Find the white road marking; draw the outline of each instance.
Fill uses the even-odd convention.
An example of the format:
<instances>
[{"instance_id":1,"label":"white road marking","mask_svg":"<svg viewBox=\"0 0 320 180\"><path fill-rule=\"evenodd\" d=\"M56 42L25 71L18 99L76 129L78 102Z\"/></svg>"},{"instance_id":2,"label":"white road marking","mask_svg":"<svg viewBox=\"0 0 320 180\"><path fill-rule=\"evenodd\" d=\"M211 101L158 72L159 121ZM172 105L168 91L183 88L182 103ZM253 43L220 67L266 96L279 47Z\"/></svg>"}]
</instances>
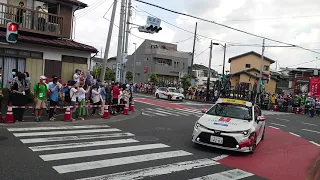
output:
<instances>
[{"instance_id":1,"label":"white road marking","mask_svg":"<svg viewBox=\"0 0 320 180\"><path fill-rule=\"evenodd\" d=\"M28 147L33 151L44 151L49 150L66 149L74 148L85 147L99 146L106 145L119 144L130 143L139 142L139 141L132 139L121 139L119 140L112 140L102 141L86 142L76 143L62 144L46 145L42 146L38 146Z\"/></svg>"},{"instance_id":2,"label":"white road marking","mask_svg":"<svg viewBox=\"0 0 320 180\"><path fill-rule=\"evenodd\" d=\"M106 128L110 126L106 125L87 125L85 126L65 126L49 127L39 127L23 128L8 128L8 131L29 131L46 130L63 130L78 129L95 128Z\"/></svg>"},{"instance_id":3,"label":"white road marking","mask_svg":"<svg viewBox=\"0 0 320 180\"><path fill-rule=\"evenodd\" d=\"M95 161L79 163L56 166L52 167L59 173L64 174L62 173L67 173L81 171L94 169L110 167L122 165L126 165L135 163L144 162L155 160L171 158L191 155L193 154L185 151L177 150L179 151L173 151L157 153L148 154L133 156L125 157Z\"/></svg>"},{"instance_id":4,"label":"white road marking","mask_svg":"<svg viewBox=\"0 0 320 180\"><path fill-rule=\"evenodd\" d=\"M289 133L291 134L298 137L302 137L300 135L290 132Z\"/></svg>"},{"instance_id":5,"label":"white road marking","mask_svg":"<svg viewBox=\"0 0 320 180\"><path fill-rule=\"evenodd\" d=\"M84 135L72 136L54 137L42 138L24 139L20 139L21 141L22 142L26 144L33 143L53 142L60 141L72 141L77 140L94 139L111 138L125 137L130 136L134 136L134 134L130 133L114 133L112 134L102 134Z\"/></svg>"},{"instance_id":6,"label":"white road marking","mask_svg":"<svg viewBox=\"0 0 320 180\"><path fill-rule=\"evenodd\" d=\"M199 159L197 160L176 163L172 164L169 164L153 167L135 170L117 173L99 176L80 179L78 180L107 180L105 179L112 180L135 180L154 177L157 176L173 173L183 171L191 170L206 167L212 166L221 164L211 159Z\"/></svg>"},{"instance_id":7,"label":"white road marking","mask_svg":"<svg viewBox=\"0 0 320 180\"><path fill-rule=\"evenodd\" d=\"M181 113L185 115L194 115L196 114L192 112L182 111L179 109L175 109L165 108L169 111L171 111L175 113Z\"/></svg>"},{"instance_id":8,"label":"white road marking","mask_svg":"<svg viewBox=\"0 0 320 180\"><path fill-rule=\"evenodd\" d=\"M219 155L221 156L214 157L213 160L218 161L227 157L229 156L227 155Z\"/></svg>"},{"instance_id":9,"label":"white road marking","mask_svg":"<svg viewBox=\"0 0 320 180\"><path fill-rule=\"evenodd\" d=\"M276 129L280 129L279 128L272 126L268 126L268 127Z\"/></svg>"},{"instance_id":10,"label":"white road marking","mask_svg":"<svg viewBox=\"0 0 320 180\"><path fill-rule=\"evenodd\" d=\"M253 174L243 171L239 169L235 169L231 170L222 172L216 173L209 175L197 178L191 179L194 180L237 180L252 176L253 176Z\"/></svg>"},{"instance_id":11,"label":"white road marking","mask_svg":"<svg viewBox=\"0 0 320 180\"><path fill-rule=\"evenodd\" d=\"M176 116L180 116L179 115L170 113L171 112L167 112L162 110L155 109L147 108L146 109L150 111L155 111L160 113L165 114Z\"/></svg>"},{"instance_id":12,"label":"white road marking","mask_svg":"<svg viewBox=\"0 0 320 180\"><path fill-rule=\"evenodd\" d=\"M84 130L66 131L57 131L43 132L19 133L14 133L13 135L17 137L32 136L37 136L54 135L72 134L90 133L105 132L114 132L121 131L120 129L112 128L110 129L100 129Z\"/></svg>"},{"instance_id":13,"label":"white road marking","mask_svg":"<svg viewBox=\"0 0 320 180\"><path fill-rule=\"evenodd\" d=\"M320 144L317 143L313 141L310 141L311 143L315 145L320 147Z\"/></svg>"},{"instance_id":14,"label":"white road marking","mask_svg":"<svg viewBox=\"0 0 320 180\"><path fill-rule=\"evenodd\" d=\"M133 101L136 102L152 105L155 106L163 107L161 106L150 103L142 101L136 100Z\"/></svg>"},{"instance_id":15,"label":"white road marking","mask_svg":"<svg viewBox=\"0 0 320 180\"><path fill-rule=\"evenodd\" d=\"M182 112L178 111L173 111L170 109L169 109L165 108L167 109L155 108L166 112L172 113L181 114L179 115L189 116L189 114L186 114Z\"/></svg>"},{"instance_id":16,"label":"white road marking","mask_svg":"<svg viewBox=\"0 0 320 180\"><path fill-rule=\"evenodd\" d=\"M164 148L170 147L170 146L163 144L147 144L145 145L127 146L123 147L113 148L102 149L92 150L83 151L64 153L50 154L44 155L40 155L40 156L44 161L48 161L65 159L69 159L81 157L85 157L101 155L112 154L120 153L137 151L153 149Z\"/></svg>"},{"instance_id":17,"label":"white road marking","mask_svg":"<svg viewBox=\"0 0 320 180\"><path fill-rule=\"evenodd\" d=\"M313 126L318 126L315 124L307 123L301 122L303 124Z\"/></svg>"},{"instance_id":18,"label":"white road marking","mask_svg":"<svg viewBox=\"0 0 320 180\"><path fill-rule=\"evenodd\" d=\"M155 115L150 114L143 112L142 111L142 115L145 115L150 117L154 117Z\"/></svg>"},{"instance_id":19,"label":"white road marking","mask_svg":"<svg viewBox=\"0 0 320 180\"><path fill-rule=\"evenodd\" d=\"M278 120L285 121L289 121L291 120L280 118L276 118Z\"/></svg>"},{"instance_id":20,"label":"white road marking","mask_svg":"<svg viewBox=\"0 0 320 180\"><path fill-rule=\"evenodd\" d=\"M144 111L144 112L152 114L155 114L161 116L169 116L166 114L164 114L151 111L145 110Z\"/></svg>"},{"instance_id":21,"label":"white road marking","mask_svg":"<svg viewBox=\"0 0 320 180\"><path fill-rule=\"evenodd\" d=\"M307 131L315 133L319 133L320 135L320 132L312 130L306 129L302 129L303 131Z\"/></svg>"},{"instance_id":22,"label":"white road marking","mask_svg":"<svg viewBox=\"0 0 320 180\"><path fill-rule=\"evenodd\" d=\"M181 108L177 108L178 110L191 113L204 114L200 111L202 110L195 109Z\"/></svg>"},{"instance_id":23,"label":"white road marking","mask_svg":"<svg viewBox=\"0 0 320 180\"><path fill-rule=\"evenodd\" d=\"M275 123L269 123L271 124L279 126L286 127L286 125L279 124Z\"/></svg>"}]
</instances>

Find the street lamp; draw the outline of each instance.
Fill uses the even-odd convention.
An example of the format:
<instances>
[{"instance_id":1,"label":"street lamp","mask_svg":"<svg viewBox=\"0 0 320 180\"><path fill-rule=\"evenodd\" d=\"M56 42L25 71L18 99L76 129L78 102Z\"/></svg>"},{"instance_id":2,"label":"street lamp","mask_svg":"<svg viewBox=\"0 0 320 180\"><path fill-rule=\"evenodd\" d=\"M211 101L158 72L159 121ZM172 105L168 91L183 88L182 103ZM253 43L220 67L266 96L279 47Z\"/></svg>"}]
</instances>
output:
<instances>
[{"instance_id":1,"label":"street lamp","mask_svg":"<svg viewBox=\"0 0 320 180\"><path fill-rule=\"evenodd\" d=\"M135 45L135 49L133 63L133 85L135 82L135 73L136 59L136 45L138 44L134 43L133 44Z\"/></svg>"}]
</instances>

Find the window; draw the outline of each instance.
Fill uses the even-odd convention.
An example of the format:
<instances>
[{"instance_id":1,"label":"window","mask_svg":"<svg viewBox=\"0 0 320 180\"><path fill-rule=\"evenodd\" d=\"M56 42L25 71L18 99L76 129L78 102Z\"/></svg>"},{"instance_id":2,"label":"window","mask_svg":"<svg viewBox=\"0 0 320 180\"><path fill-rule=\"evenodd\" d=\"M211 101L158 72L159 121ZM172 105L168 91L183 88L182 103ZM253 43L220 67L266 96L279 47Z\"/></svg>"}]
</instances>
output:
<instances>
[{"instance_id":1,"label":"window","mask_svg":"<svg viewBox=\"0 0 320 180\"><path fill-rule=\"evenodd\" d=\"M250 68L251 66L251 64L246 64L245 66L246 68Z\"/></svg>"},{"instance_id":2,"label":"window","mask_svg":"<svg viewBox=\"0 0 320 180\"><path fill-rule=\"evenodd\" d=\"M217 116L227 117L239 119L246 120L252 120L252 109L251 107L241 106L233 104L227 104L221 103L213 106L206 114Z\"/></svg>"},{"instance_id":3,"label":"window","mask_svg":"<svg viewBox=\"0 0 320 180\"><path fill-rule=\"evenodd\" d=\"M112 70L115 70L116 68L116 64L113 64L112 66Z\"/></svg>"},{"instance_id":4,"label":"window","mask_svg":"<svg viewBox=\"0 0 320 180\"><path fill-rule=\"evenodd\" d=\"M265 71L269 71L269 66L268 65L264 65L263 71L264 70Z\"/></svg>"}]
</instances>

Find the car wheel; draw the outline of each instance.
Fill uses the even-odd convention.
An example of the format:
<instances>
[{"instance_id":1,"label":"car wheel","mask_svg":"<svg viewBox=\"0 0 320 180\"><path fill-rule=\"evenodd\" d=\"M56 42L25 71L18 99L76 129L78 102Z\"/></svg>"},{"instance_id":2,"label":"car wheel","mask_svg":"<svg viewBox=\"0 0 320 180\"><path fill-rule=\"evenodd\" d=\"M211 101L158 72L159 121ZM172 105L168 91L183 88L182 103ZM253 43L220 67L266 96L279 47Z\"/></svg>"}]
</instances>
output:
<instances>
[{"instance_id":1,"label":"car wheel","mask_svg":"<svg viewBox=\"0 0 320 180\"><path fill-rule=\"evenodd\" d=\"M254 139L253 143L250 148L250 154L253 154L255 152L256 148L257 141L256 136L256 134L254 134Z\"/></svg>"},{"instance_id":2,"label":"car wheel","mask_svg":"<svg viewBox=\"0 0 320 180\"><path fill-rule=\"evenodd\" d=\"M158 100L159 98L159 94L157 92L156 97Z\"/></svg>"},{"instance_id":3,"label":"car wheel","mask_svg":"<svg viewBox=\"0 0 320 180\"><path fill-rule=\"evenodd\" d=\"M264 140L265 130L265 126L263 132L261 139L261 141Z\"/></svg>"}]
</instances>

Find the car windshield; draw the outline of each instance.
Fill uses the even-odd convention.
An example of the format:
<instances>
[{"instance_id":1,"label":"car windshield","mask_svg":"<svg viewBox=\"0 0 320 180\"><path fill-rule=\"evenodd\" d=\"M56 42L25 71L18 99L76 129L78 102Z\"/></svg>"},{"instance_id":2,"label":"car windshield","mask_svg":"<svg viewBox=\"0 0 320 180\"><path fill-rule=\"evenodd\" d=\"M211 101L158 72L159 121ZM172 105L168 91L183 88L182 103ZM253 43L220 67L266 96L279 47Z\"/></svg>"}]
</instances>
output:
<instances>
[{"instance_id":1,"label":"car windshield","mask_svg":"<svg viewBox=\"0 0 320 180\"><path fill-rule=\"evenodd\" d=\"M235 105L237 104L226 104L220 103L222 104L217 104L212 107L206 114L217 116L234 118L239 119L248 120L252 120L252 112L250 107Z\"/></svg>"},{"instance_id":2,"label":"car windshield","mask_svg":"<svg viewBox=\"0 0 320 180\"><path fill-rule=\"evenodd\" d=\"M179 91L180 90L176 89L171 88L167 90L170 92L174 92L178 93Z\"/></svg>"}]
</instances>

